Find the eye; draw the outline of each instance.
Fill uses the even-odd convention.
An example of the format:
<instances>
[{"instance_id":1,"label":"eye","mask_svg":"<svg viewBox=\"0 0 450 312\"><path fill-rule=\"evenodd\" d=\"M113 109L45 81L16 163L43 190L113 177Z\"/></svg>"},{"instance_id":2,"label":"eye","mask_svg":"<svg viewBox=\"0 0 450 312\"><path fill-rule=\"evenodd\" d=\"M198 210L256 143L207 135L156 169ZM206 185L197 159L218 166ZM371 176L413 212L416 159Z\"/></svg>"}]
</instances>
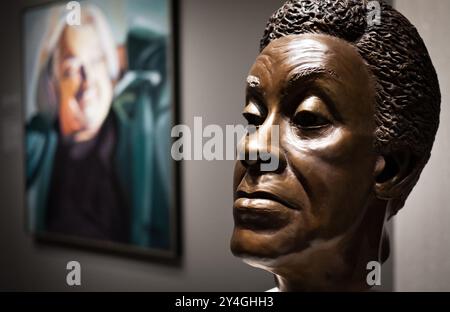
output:
<instances>
[{"instance_id":1,"label":"eye","mask_svg":"<svg viewBox=\"0 0 450 312\"><path fill-rule=\"evenodd\" d=\"M63 77L66 78L71 78L75 76L77 74L78 70L73 66L68 66L63 69Z\"/></svg>"},{"instance_id":2,"label":"eye","mask_svg":"<svg viewBox=\"0 0 450 312\"><path fill-rule=\"evenodd\" d=\"M292 122L300 129L306 131L312 131L321 129L327 127L333 123L334 119L332 115L329 111L327 105L323 102L321 98L313 94L312 95L308 95L303 99L295 112L294 111Z\"/></svg>"},{"instance_id":3,"label":"eye","mask_svg":"<svg viewBox=\"0 0 450 312\"><path fill-rule=\"evenodd\" d=\"M76 60L72 58L63 61L61 67L62 74L63 78L73 78L79 73L81 64Z\"/></svg>"},{"instance_id":4,"label":"eye","mask_svg":"<svg viewBox=\"0 0 450 312\"><path fill-rule=\"evenodd\" d=\"M264 122L264 116L262 112L262 108L259 108L256 104L252 103L250 103L244 108L243 115L245 119L246 119L249 125L259 126L260 125Z\"/></svg>"},{"instance_id":5,"label":"eye","mask_svg":"<svg viewBox=\"0 0 450 312\"><path fill-rule=\"evenodd\" d=\"M262 124L263 122L263 118L260 117L260 116L249 113L243 113L244 118L246 119L249 125L253 125L258 126Z\"/></svg>"},{"instance_id":6,"label":"eye","mask_svg":"<svg viewBox=\"0 0 450 312\"><path fill-rule=\"evenodd\" d=\"M329 125L330 125L330 121L326 118L319 115L319 114L308 111L299 111L294 117L293 122L302 129L305 130L313 130L323 128Z\"/></svg>"}]
</instances>

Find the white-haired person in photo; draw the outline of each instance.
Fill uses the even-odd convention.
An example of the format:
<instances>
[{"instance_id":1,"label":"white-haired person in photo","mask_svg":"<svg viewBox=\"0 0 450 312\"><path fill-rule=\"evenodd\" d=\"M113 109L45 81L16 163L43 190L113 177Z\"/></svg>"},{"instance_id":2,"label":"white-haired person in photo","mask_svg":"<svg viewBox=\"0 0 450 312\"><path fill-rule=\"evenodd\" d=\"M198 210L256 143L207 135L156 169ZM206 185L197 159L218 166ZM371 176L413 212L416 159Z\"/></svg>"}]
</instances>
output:
<instances>
[{"instance_id":1,"label":"white-haired person in photo","mask_svg":"<svg viewBox=\"0 0 450 312\"><path fill-rule=\"evenodd\" d=\"M51 15L48 35L43 42L41 57L42 64L47 67L42 70L40 79L38 104L49 112L58 114L60 129L64 137L79 142L89 140L97 134L106 118L112 101L114 84L119 75L119 60L116 46L112 34L104 16L99 9L91 5L85 5L81 17L81 25L68 26L66 19L67 12L64 8L55 8Z\"/></svg>"},{"instance_id":2,"label":"white-haired person in photo","mask_svg":"<svg viewBox=\"0 0 450 312\"><path fill-rule=\"evenodd\" d=\"M44 36L39 53L39 66L35 93L37 112L28 123L26 133L27 185L29 212L28 221L32 232L59 234L92 239L105 240L144 246L167 248L169 244L169 197L168 182L169 162L158 154L161 144L170 144L169 126L171 121L165 62L166 41L163 35L147 28L137 27L129 29L125 46L117 45L104 14L95 5L83 4L81 11L81 25L67 25L65 6L58 6L49 14L47 27L48 33ZM157 142L166 138L166 143Z\"/></svg>"}]
</instances>

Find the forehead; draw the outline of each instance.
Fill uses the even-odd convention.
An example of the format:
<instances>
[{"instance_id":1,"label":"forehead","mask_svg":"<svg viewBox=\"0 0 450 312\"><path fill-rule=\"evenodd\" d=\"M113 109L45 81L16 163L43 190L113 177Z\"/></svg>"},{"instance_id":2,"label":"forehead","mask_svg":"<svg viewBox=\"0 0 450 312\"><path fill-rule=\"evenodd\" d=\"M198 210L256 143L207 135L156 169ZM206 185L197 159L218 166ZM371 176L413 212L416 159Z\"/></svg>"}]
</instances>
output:
<instances>
[{"instance_id":1,"label":"forehead","mask_svg":"<svg viewBox=\"0 0 450 312\"><path fill-rule=\"evenodd\" d=\"M261 65L271 73L276 75L278 72L282 71L289 72L295 70L305 70L312 67L323 65L326 61L330 59L332 51L327 44L318 40L308 37L304 38L300 37L286 38L286 37L275 41L265 49L258 57L256 61L257 65ZM273 70L276 66L276 71Z\"/></svg>"},{"instance_id":2,"label":"forehead","mask_svg":"<svg viewBox=\"0 0 450 312\"><path fill-rule=\"evenodd\" d=\"M68 56L79 55L90 53L98 52L100 47L99 46L99 39L97 33L95 29L91 24L76 27L66 26L61 36L60 41L60 47L63 54Z\"/></svg>"},{"instance_id":3,"label":"forehead","mask_svg":"<svg viewBox=\"0 0 450 312\"><path fill-rule=\"evenodd\" d=\"M357 81L362 78L365 82L369 79L368 71L364 61L355 48L345 41L335 37L319 34L303 34L286 36L272 41L261 53L257 58L255 63L251 70L251 74L256 74L255 76L261 79L268 76L280 78L282 83L287 77L286 75L309 70L318 67L323 68L337 74L342 82Z\"/></svg>"}]
</instances>

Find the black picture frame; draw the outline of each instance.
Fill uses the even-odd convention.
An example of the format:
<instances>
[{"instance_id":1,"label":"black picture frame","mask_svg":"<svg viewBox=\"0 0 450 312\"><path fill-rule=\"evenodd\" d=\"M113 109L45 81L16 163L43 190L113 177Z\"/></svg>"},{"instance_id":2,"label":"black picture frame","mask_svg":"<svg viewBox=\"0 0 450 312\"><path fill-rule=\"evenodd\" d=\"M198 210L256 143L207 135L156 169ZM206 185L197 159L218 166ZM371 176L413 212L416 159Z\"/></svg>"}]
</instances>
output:
<instances>
[{"instance_id":1,"label":"black picture frame","mask_svg":"<svg viewBox=\"0 0 450 312\"><path fill-rule=\"evenodd\" d=\"M180 266L182 258L182 214L181 199L182 195L181 178L181 162L171 159L171 171L172 205L170 205L170 249L164 249L148 247L139 247L128 244L63 235L51 232L31 232L27 226L29 211L27 198L26 175L24 179L24 227L37 245L51 245L59 247L75 248L83 250L136 258L169 265ZM171 126L178 124L180 119L180 108L179 85L180 74L179 17L178 0L165 0L168 5L169 30L167 56L169 60L168 73L171 84ZM65 5L67 1L52 0L32 5L25 5L21 11L20 18L21 54L21 76L22 102L26 99L27 84L25 72L26 37L24 23L27 13L37 9L41 9L57 5ZM22 161L26 172L27 161L26 150L26 142L24 137L24 152ZM26 126L26 109L22 103L22 124ZM80 0L81 6L91 0ZM170 145L175 140L169 137ZM131 0L121 0L126 2Z\"/></svg>"}]
</instances>

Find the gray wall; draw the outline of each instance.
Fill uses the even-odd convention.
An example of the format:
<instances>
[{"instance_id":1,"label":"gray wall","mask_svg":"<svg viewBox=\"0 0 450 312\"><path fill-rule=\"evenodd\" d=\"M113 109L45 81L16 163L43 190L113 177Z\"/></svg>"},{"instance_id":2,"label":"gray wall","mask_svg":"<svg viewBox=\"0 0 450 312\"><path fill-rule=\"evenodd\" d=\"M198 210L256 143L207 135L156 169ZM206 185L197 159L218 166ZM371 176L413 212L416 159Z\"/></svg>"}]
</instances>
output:
<instances>
[{"instance_id":1,"label":"gray wall","mask_svg":"<svg viewBox=\"0 0 450 312\"><path fill-rule=\"evenodd\" d=\"M429 163L423 172L419 182L404 207L395 218L394 223L394 289L400 291L450 291L450 164L449 160L450 144L449 138L450 132L450 109L449 105L450 97L450 43L449 39L450 29L450 0L394 0L394 6L401 12L415 25L425 42L437 71L442 95L441 112L441 121L431 158Z\"/></svg>"},{"instance_id":2,"label":"gray wall","mask_svg":"<svg viewBox=\"0 0 450 312\"><path fill-rule=\"evenodd\" d=\"M273 287L273 278L263 271L251 268L232 256L229 250L229 239L232 228L232 161L186 161L183 168L184 202L183 234L184 255L181 267L177 267L76 249L34 244L24 231L23 218L23 169L20 85L20 54L19 11L25 4L42 3L46 1L21 1L2 3L0 23L2 38L0 90L0 282L0 290L67 290L65 264L70 260L79 260L82 266L82 285L79 290L118 291L185 291L210 290L261 291ZM280 6L281 0L248 0L240 2L216 0L180 0L181 75L182 123L192 125L194 116L204 116L204 123L222 125L235 123L240 120L244 97L244 79L258 51L259 41L267 19L274 10Z\"/></svg>"}]
</instances>

